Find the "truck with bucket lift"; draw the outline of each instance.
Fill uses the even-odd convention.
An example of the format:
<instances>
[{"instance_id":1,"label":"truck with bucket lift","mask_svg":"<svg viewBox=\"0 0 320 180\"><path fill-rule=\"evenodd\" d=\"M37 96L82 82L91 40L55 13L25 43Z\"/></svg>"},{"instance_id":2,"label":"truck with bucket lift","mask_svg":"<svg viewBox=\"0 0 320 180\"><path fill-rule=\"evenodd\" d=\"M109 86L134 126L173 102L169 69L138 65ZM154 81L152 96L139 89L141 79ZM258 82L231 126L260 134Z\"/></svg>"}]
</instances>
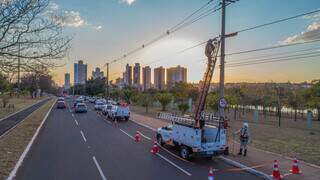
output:
<instances>
[{"instance_id":1,"label":"truck with bucket lift","mask_svg":"<svg viewBox=\"0 0 320 180\"><path fill-rule=\"evenodd\" d=\"M187 159L198 156L210 158L222 154L228 154L227 133L224 117L215 117L211 115L205 114L204 110L205 104L217 59L220 42L218 38L208 40L205 51L208 60L207 68L203 80L200 84L198 97L194 107L194 117L180 117L167 113L160 113L158 118L172 121L170 125L164 127L158 128L156 137L158 144L162 145L166 144L173 145L179 148L179 153L182 158Z\"/></svg>"}]
</instances>

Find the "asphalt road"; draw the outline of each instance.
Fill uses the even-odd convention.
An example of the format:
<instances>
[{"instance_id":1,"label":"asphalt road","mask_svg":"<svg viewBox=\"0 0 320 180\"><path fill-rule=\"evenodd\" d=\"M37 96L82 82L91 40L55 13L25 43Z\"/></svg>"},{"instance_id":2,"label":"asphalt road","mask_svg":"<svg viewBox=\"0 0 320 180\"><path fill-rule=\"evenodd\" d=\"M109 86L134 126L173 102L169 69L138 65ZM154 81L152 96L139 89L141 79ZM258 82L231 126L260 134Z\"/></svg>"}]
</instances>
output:
<instances>
[{"instance_id":1,"label":"asphalt road","mask_svg":"<svg viewBox=\"0 0 320 180\"><path fill-rule=\"evenodd\" d=\"M37 179L56 180L100 180L131 180L135 179L140 180L161 180L165 179L172 180L179 180L194 179L196 180L207 179L208 169L211 166L218 171L215 174L215 179L235 179L242 180L259 179L258 177L237 169L225 163L219 159L207 160L199 158L191 162L185 162L175 157L176 151L170 147L168 152L162 149L158 155L151 154L149 149L153 146L154 132L131 121L127 122L119 122L118 127L114 127L110 121L99 115L93 110L92 105L89 105L90 109L88 113L77 114L73 113L71 109L53 109L28 155L19 170L16 179L37 180ZM135 142L132 137L137 130L143 134L141 142Z\"/></svg>"},{"instance_id":2,"label":"asphalt road","mask_svg":"<svg viewBox=\"0 0 320 180\"><path fill-rule=\"evenodd\" d=\"M30 114L36 110L48 101L50 99L46 99L41 101L33 105L13 115L3 119L0 122L0 136L2 135L15 126L28 116Z\"/></svg>"}]
</instances>

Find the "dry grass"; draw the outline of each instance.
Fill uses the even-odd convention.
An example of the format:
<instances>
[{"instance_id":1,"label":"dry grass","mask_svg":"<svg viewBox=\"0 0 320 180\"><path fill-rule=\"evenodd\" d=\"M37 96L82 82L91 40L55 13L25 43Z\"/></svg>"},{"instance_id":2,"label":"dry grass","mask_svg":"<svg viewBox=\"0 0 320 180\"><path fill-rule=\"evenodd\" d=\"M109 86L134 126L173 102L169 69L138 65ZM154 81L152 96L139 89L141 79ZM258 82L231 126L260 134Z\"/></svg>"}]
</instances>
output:
<instances>
[{"instance_id":1,"label":"dry grass","mask_svg":"<svg viewBox=\"0 0 320 180\"><path fill-rule=\"evenodd\" d=\"M313 121L313 127L310 131L306 127L306 121L301 119L294 121L288 118L282 118L282 125L279 129L277 122L277 118L273 116L268 116L263 119L261 115L259 122L254 122L252 118L253 113L249 112L240 119L246 119L249 123L250 128L252 136L252 141L250 145L260 149L292 157L297 157L297 158L313 164L320 165L320 122L316 121ZM131 110L139 114L151 117L156 117L158 112L160 112L160 108L150 108L149 113L145 113L145 108L137 106L132 106ZM242 126L243 122L242 120L231 120L230 122L231 130L232 132L239 129ZM231 111L228 117L232 119L233 115ZM314 134L310 134L311 130Z\"/></svg>"},{"instance_id":2,"label":"dry grass","mask_svg":"<svg viewBox=\"0 0 320 180\"><path fill-rule=\"evenodd\" d=\"M9 104L14 104L14 109L12 109L2 108L2 103L0 100L0 119L5 117L8 116L8 115L20 110L33 104L34 104L42 99L42 98L31 99L28 95L28 97L19 97L21 98L14 97L9 100ZM1 96L0 98L1 100Z\"/></svg>"},{"instance_id":3,"label":"dry grass","mask_svg":"<svg viewBox=\"0 0 320 180\"><path fill-rule=\"evenodd\" d=\"M23 122L9 133L0 139L0 179L5 179L9 174L30 140L46 114L54 101L53 99L52 99L35 111Z\"/></svg>"}]
</instances>

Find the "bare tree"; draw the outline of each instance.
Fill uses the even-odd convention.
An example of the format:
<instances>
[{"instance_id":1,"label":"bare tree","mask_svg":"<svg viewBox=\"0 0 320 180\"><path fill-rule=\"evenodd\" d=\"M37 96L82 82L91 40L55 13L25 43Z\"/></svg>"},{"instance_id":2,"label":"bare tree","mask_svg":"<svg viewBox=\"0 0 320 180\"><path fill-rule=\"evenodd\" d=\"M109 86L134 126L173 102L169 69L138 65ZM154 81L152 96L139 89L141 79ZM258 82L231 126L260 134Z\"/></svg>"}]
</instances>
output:
<instances>
[{"instance_id":1,"label":"bare tree","mask_svg":"<svg viewBox=\"0 0 320 180\"><path fill-rule=\"evenodd\" d=\"M0 3L0 69L2 72L13 73L15 72L18 64L18 58L20 58L20 63L21 71L28 72L33 72L42 67L50 68L58 65L58 59L61 59L65 56L68 49L71 38L63 35L63 27L59 22L54 21L52 12L49 12L49 0L1 0Z\"/></svg>"}]
</instances>

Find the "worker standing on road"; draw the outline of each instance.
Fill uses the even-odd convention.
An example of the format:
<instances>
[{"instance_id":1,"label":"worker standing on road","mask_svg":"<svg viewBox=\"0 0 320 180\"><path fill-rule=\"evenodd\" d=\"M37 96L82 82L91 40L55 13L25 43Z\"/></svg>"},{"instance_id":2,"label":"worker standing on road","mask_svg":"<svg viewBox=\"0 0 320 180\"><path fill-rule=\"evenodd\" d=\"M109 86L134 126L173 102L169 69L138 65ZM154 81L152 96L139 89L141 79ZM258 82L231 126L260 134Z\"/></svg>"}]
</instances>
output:
<instances>
[{"instance_id":1,"label":"worker standing on road","mask_svg":"<svg viewBox=\"0 0 320 180\"><path fill-rule=\"evenodd\" d=\"M240 150L238 154L238 155L242 155L242 151L244 151L244 156L246 156L247 152L247 145L249 142L250 138L250 134L249 130L248 123L243 123L243 124L242 128L235 132L234 134L239 134L240 136Z\"/></svg>"}]
</instances>

